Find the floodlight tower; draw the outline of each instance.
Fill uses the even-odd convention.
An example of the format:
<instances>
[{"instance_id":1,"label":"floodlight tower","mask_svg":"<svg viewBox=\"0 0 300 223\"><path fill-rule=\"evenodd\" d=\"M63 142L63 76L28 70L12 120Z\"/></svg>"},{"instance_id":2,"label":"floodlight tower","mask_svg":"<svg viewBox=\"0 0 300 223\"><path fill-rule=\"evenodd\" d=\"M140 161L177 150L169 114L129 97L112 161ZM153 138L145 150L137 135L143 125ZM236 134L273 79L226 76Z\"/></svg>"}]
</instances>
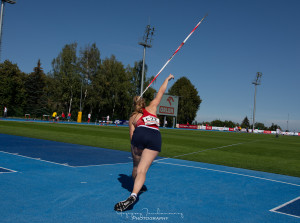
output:
<instances>
[{"instance_id":1,"label":"floodlight tower","mask_svg":"<svg viewBox=\"0 0 300 223\"><path fill-rule=\"evenodd\" d=\"M2 30L3 20L4 8L5 2L11 4L15 4L16 2L17 1L9 0L1 0L1 4L0 19L0 59L1 57L1 50L2 34Z\"/></svg>"},{"instance_id":2,"label":"floodlight tower","mask_svg":"<svg viewBox=\"0 0 300 223\"><path fill-rule=\"evenodd\" d=\"M254 133L255 118L256 102L256 91L257 85L260 85L261 84L261 80L262 74L261 72L257 72L256 77L256 79L251 83L255 85L255 89L254 102L253 117L253 125L252 132Z\"/></svg>"},{"instance_id":3,"label":"floodlight tower","mask_svg":"<svg viewBox=\"0 0 300 223\"><path fill-rule=\"evenodd\" d=\"M287 126L287 132L289 132L289 113L288 113Z\"/></svg>"},{"instance_id":4,"label":"floodlight tower","mask_svg":"<svg viewBox=\"0 0 300 223\"><path fill-rule=\"evenodd\" d=\"M154 33L154 27L151 28L150 25L147 25L146 28L145 33L143 38L144 42L139 42L138 44L144 47L143 56L142 72L141 83L141 94L140 92L141 96L143 92L144 76L144 72L145 60L146 52L146 48L150 48L152 47L151 42L153 40L152 37Z\"/></svg>"}]
</instances>

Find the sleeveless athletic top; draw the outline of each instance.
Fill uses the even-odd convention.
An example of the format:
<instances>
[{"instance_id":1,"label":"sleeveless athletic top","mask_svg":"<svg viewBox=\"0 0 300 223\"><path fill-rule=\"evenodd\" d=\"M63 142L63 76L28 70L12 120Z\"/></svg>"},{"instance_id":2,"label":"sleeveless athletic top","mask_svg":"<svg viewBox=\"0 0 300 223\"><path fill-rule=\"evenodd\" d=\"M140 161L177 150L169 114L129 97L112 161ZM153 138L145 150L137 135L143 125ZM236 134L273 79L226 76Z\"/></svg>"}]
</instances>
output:
<instances>
[{"instance_id":1,"label":"sleeveless athletic top","mask_svg":"<svg viewBox=\"0 0 300 223\"><path fill-rule=\"evenodd\" d=\"M140 119L136 122L136 127L145 127L157 130L159 129L159 124L160 126L159 120L156 115L150 113L145 109L143 109L143 114Z\"/></svg>"}]
</instances>

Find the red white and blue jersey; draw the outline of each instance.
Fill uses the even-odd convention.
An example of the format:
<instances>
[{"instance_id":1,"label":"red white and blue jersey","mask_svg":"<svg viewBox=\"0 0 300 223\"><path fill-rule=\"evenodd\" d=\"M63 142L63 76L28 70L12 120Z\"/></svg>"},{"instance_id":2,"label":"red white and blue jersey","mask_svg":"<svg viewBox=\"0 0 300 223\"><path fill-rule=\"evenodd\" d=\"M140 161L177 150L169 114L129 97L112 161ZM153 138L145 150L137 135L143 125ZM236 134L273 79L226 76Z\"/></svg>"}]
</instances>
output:
<instances>
[{"instance_id":1,"label":"red white and blue jersey","mask_svg":"<svg viewBox=\"0 0 300 223\"><path fill-rule=\"evenodd\" d=\"M150 113L145 109L143 109L143 114L140 119L136 122L136 127L145 127L157 130L159 129L160 122L156 115Z\"/></svg>"}]
</instances>

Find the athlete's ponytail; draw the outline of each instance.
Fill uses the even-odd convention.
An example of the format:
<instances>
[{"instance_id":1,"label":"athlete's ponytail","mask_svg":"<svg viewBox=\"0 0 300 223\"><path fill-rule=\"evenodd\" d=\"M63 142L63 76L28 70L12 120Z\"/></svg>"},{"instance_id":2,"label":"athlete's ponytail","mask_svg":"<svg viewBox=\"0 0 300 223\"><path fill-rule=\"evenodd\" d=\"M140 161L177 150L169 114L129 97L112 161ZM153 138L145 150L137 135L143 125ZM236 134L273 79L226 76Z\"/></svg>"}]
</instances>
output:
<instances>
[{"instance_id":1,"label":"athlete's ponytail","mask_svg":"<svg viewBox=\"0 0 300 223\"><path fill-rule=\"evenodd\" d=\"M132 116L139 113L143 113L143 109L145 108L145 102L144 98L140 98L140 96L135 96L133 100L133 104L134 112L130 115Z\"/></svg>"}]
</instances>

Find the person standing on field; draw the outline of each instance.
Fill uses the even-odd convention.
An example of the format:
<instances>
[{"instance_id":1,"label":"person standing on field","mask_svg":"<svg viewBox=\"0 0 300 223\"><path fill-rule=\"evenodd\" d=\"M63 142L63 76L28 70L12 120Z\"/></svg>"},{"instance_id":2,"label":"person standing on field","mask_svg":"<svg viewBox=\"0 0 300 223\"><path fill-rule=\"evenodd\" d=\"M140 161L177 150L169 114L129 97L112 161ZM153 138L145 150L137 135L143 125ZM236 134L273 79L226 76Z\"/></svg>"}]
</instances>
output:
<instances>
[{"instance_id":1,"label":"person standing on field","mask_svg":"<svg viewBox=\"0 0 300 223\"><path fill-rule=\"evenodd\" d=\"M88 125L90 123L91 115L91 113L89 113L88 116Z\"/></svg>"},{"instance_id":2,"label":"person standing on field","mask_svg":"<svg viewBox=\"0 0 300 223\"><path fill-rule=\"evenodd\" d=\"M52 116L53 122L56 121L57 117L57 112L53 112Z\"/></svg>"},{"instance_id":3,"label":"person standing on field","mask_svg":"<svg viewBox=\"0 0 300 223\"><path fill-rule=\"evenodd\" d=\"M7 107L5 105L4 110L4 112L3 117L6 118L7 118Z\"/></svg>"},{"instance_id":4,"label":"person standing on field","mask_svg":"<svg viewBox=\"0 0 300 223\"><path fill-rule=\"evenodd\" d=\"M65 121L65 116L64 112L62 112L61 117L62 117L62 121Z\"/></svg>"},{"instance_id":5,"label":"person standing on field","mask_svg":"<svg viewBox=\"0 0 300 223\"><path fill-rule=\"evenodd\" d=\"M276 138L278 138L281 133L281 131L279 127L276 129Z\"/></svg>"},{"instance_id":6,"label":"person standing on field","mask_svg":"<svg viewBox=\"0 0 300 223\"><path fill-rule=\"evenodd\" d=\"M67 117L68 121L69 122L71 118L71 113L69 112Z\"/></svg>"}]
</instances>

